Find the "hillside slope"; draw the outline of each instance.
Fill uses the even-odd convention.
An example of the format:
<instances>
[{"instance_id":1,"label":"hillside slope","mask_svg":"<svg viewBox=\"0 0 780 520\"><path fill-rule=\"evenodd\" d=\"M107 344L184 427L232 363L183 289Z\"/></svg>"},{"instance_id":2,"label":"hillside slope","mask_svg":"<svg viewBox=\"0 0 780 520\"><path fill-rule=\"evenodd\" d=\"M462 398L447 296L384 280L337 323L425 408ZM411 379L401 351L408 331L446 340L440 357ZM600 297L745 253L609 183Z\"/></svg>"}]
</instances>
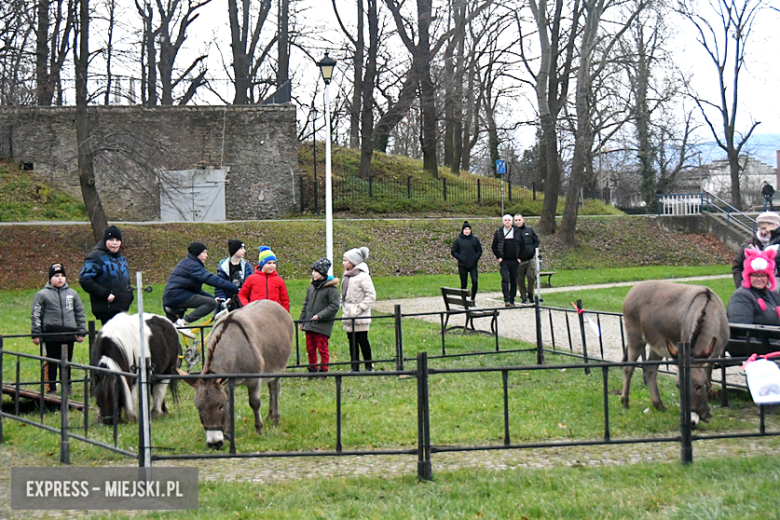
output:
<instances>
[{"instance_id":1,"label":"hillside slope","mask_svg":"<svg viewBox=\"0 0 780 520\"><path fill-rule=\"evenodd\" d=\"M179 260L186 255L187 244L196 239L211 247L207 268L213 272L219 260L227 255L227 240L233 238L244 240L248 247L248 258L255 262L259 245L269 245L279 258L279 273L288 278L308 278L313 261L325 254L325 225L323 221L264 221L229 224L170 224L121 226L124 237L123 247L132 271L143 270L145 283L162 283ZM724 245L709 235L687 235L661 231L651 218L641 217L580 218L577 236L581 245L574 250L565 250L556 236L541 237L544 269L577 269L658 265L708 265L729 263L734 255ZM451 243L460 231L462 219L372 220L338 220L334 221L334 250L337 266L345 249L366 245L372 250L368 262L372 273L379 276L425 274L453 274L457 272L455 263L450 254ZM19 226L0 226L0 289L29 289L39 287L46 281L48 265L56 261L65 263L70 280L74 284L85 255L93 246L89 225ZM470 219L474 233L482 242L484 251L480 271L494 271L496 264L490 249L493 233L500 225L499 219ZM531 218L528 224L535 225L538 220Z\"/></svg>"}]
</instances>

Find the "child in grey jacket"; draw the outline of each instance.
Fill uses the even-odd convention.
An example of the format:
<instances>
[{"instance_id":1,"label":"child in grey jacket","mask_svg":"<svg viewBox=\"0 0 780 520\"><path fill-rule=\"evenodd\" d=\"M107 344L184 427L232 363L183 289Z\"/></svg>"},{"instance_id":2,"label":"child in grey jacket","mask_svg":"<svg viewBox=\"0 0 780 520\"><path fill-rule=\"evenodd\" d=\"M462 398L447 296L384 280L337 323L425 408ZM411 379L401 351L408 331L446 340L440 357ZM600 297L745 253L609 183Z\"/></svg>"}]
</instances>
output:
<instances>
[{"instance_id":1,"label":"child in grey jacket","mask_svg":"<svg viewBox=\"0 0 780 520\"><path fill-rule=\"evenodd\" d=\"M65 268L61 263L55 263L49 267L49 280L43 289L36 294L33 301L31 317L31 332L33 343L37 345L43 344L41 353L47 357L60 359L62 345L67 345L68 360L72 361L74 341L83 342L86 332L86 322L84 308L78 293L67 285ZM48 367L43 375L44 379L48 381L47 392L56 392L57 369L58 363L48 363ZM70 368L63 380L70 381ZM64 375L60 369L60 378Z\"/></svg>"},{"instance_id":2,"label":"child in grey jacket","mask_svg":"<svg viewBox=\"0 0 780 520\"><path fill-rule=\"evenodd\" d=\"M301 330L306 332L306 345L309 362L309 372L327 372L329 360L329 340L334 324L333 319L336 315L340 306L339 283L338 278L327 277L332 263L326 258L321 258L314 263L311 274L312 282L308 289L299 320L312 320L302 322L299 326ZM320 355L320 363L317 365L317 351Z\"/></svg>"}]
</instances>

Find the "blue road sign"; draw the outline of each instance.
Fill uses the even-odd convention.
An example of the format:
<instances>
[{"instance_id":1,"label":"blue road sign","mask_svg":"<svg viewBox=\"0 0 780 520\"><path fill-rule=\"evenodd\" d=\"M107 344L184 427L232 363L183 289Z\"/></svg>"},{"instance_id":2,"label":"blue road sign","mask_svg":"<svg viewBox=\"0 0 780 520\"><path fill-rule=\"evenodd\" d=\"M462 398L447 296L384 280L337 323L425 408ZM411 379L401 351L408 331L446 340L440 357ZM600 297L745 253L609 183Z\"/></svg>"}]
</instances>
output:
<instances>
[{"instance_id":1,"label":"blue road sign","mask_svg":"<svg viewBox=\"0 0 780 520\"><path fill-rule=\"evenodd\" d=\"M498 174L505 174L506 172L506 160L502 160L498 159L500 160L496 160L496 170Z\"/></svg>"}]
</instances>

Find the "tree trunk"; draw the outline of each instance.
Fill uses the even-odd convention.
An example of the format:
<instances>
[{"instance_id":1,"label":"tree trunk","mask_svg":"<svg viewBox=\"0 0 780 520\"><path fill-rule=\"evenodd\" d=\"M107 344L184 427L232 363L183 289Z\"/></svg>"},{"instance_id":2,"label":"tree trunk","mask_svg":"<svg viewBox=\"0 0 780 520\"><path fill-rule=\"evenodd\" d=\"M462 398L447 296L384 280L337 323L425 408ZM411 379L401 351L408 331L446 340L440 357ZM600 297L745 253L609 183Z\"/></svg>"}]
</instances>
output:
<instances>
[{"instance_id":1,"label":"tree trunk","mask_svg":"<svg viewBox=\"0 0 780 520\"><path fill-rule=\"evenodd\" d=\"M361 156L359 171L359 177L365 179L371 178L371 163L373 155L373 142L374 122L373 117L374 95L374 87L376 79L378 44L378 19L377 0L367 0L368 4L369 46L366 64L365 76L362 81L362 89L363 93L362 106Z\"/></svg>"},{"instance_id":2,"label":"tree trunk","mask_svg":"<svg viewBox=\"0 0 780 520\"><path fill-rule=\"evenodd\" d=\"M350 109L350 148L358 148L360 140L361 99L365 97L364 88L373 88L373 84L371 87L364 86L363 81L363 71L364 49L365 45L364 36L364 9L363 0L357 0L357 33L355 41L355 53L353 58L354 80L352 102Z\"/></svg>"},{"instance_id":3,"label":"tree trunk","mask_svg":"<svg viewBox=\"0 0 780 520\"><path fill-rule=\"evenodd\" d=\"M407 114L413 103L417 93L417 83L415 71L412 68L407 74L397 100L393 105L389 107L385 113L377 123L374 129L374 150L386 153L391 132Z\"/></svg>"},{"instance_id":4,"label":"tree trunk","mask_svg":"<svg viewBox=\"0 0 780 520\"><path fill-rule=\"evenodd\" d=\"M278 60L276 84L277 88L281 88L289 79L289 62L290 58L289 54L290 50L289 41L289 0L279 0L279 11L278 16L279 22L277 47L278 45Z\"/></svg>"},{"instance_id":5,"label":"tree trunk","mask_svg":"<svg viewBox=\"0 0 780 520\"><path fill-rule=\"evenodd\" d=\"M47 106L51 104L53 96L53 84L51 84L48 71L49 51L49 0L37 0L37 7L36 48L36 77L37 87L36 91L37 103L40 106Z\"/></svg>"},{"instance_id":6,"label":"tree trunk","mask_svg":"<svg viewBox=\"0 0 780 520\"><path fill-rule=\"evenodd\" d=\"M89 217L95 242L100 241L107 226L107 220L96 185L94 172L93 155L90 142L90 129L87 111L87 86L89 55L89 0L79 0L79 41L78 46L74 46L76 85L76 105L77 154L79 173L79 179L86 210Z\"/></svg>"},{"instance_id":7,"label":"tree trunk","mask_svg":"<svg viewBox=\"0 0 780 520\"><path fill-rule=\"evenodd\" d=\"M418 76L420 88L420 101L422 121L422 135L421 144L423 155L423 168L432 174L434 178L438 178L437 148L437 127L435 99L435 90L431 75L431 66L430 29L432 6L432 0L417 0L418 28L419 34L416 59L418 70Z\"/></svg>"}]
</instances>

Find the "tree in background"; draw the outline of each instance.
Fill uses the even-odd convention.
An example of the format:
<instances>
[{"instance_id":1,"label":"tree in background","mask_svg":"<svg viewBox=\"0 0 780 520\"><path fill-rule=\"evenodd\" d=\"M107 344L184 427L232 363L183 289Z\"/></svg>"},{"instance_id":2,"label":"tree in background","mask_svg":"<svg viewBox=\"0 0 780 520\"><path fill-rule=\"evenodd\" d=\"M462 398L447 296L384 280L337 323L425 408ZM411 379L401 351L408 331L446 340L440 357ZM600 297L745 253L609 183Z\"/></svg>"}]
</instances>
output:
<instances>
[{"instance_id":1,"label":"tree in background","mask_svg":"<svg viewBox=\"0 0 780 520\"><path fill-rule=\"evenodd\" d=\"M716 101L707 100L697 94L693 94L694 99L718 146L725 151L729 162L732 204L738 209L742 209L742 199L739 180L741 169L739 159L741 151L760 122L752 121L746 133L740 133L737 129L737 117L739 97L739 81L742 70L746 64L748 45L757 16L768 5L762 0L710 0L710 10L702 11L689 0L685 0L680 3L679 12L688 19L695 28L698 42L705 51L716 71L719 96Z\"/></svg>"}]
</instances>

